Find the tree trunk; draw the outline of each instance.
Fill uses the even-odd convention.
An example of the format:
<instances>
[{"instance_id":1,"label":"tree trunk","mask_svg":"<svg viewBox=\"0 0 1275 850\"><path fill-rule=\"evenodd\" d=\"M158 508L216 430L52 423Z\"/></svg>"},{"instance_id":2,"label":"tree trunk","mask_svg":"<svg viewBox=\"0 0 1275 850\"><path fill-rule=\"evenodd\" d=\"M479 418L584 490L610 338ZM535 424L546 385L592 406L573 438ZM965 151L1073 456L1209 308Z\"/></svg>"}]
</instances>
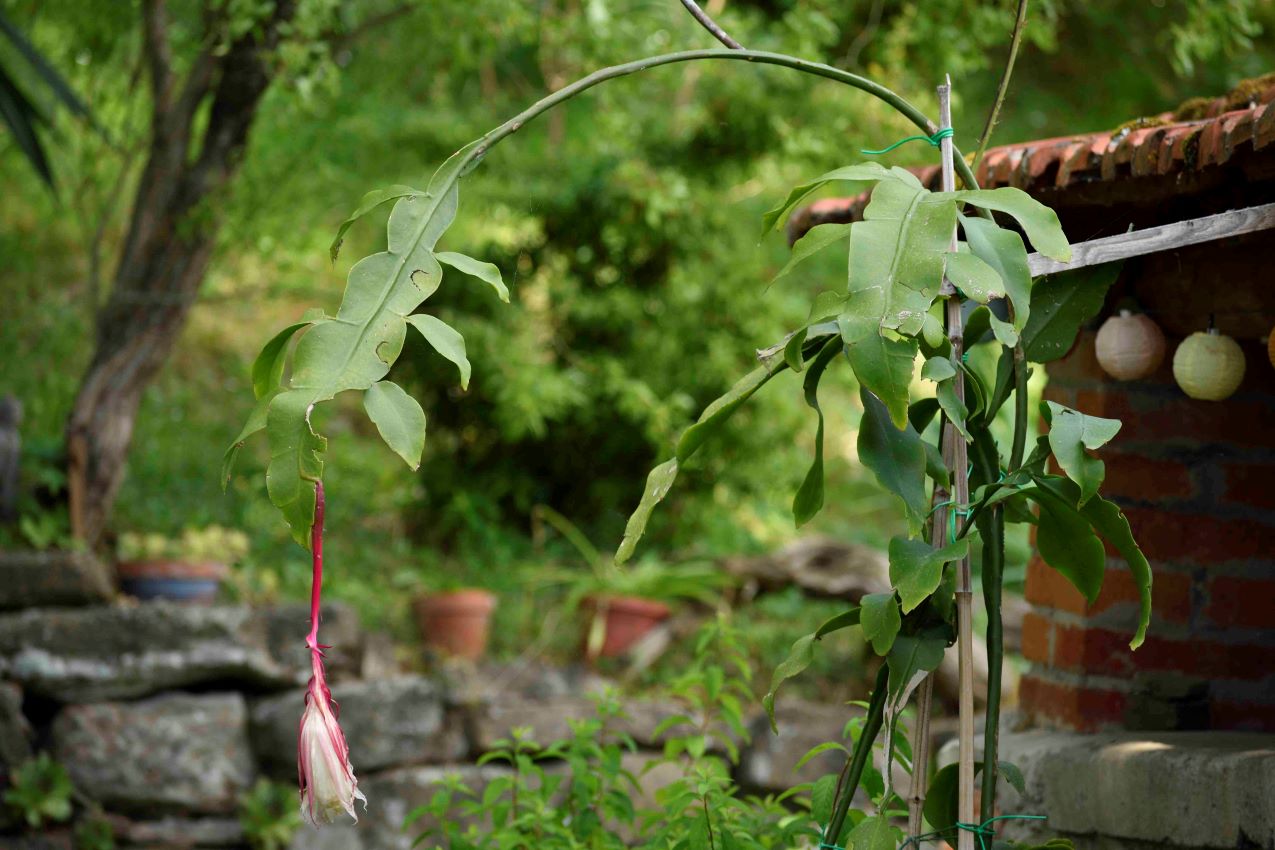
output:
<instances>
[{"instance_id":1,"label":"tree trunk","mask_svg":"<svg viewBox=\"0 0 1275 850\"><path fill-rule=\"evenodd\" d=\"M274 72L270 53L277 45L280 25L290 20L296 6L289 0L278 1L270 20L220 53L210 47L194 62L179 93L173 79L167 41L166 15L162 0L143 2L143 28L155 103L150 146L109 299L98 315L96 351L76 397L66 428L70 509L74 535L92 545L100 539L121 483L141 395L167 359L179 335L205 275L219 227L218 200L238 172L251 125ZM192 150L192 128L199 105L212 96L205 132Z\"/></svg>"}]
</instances>

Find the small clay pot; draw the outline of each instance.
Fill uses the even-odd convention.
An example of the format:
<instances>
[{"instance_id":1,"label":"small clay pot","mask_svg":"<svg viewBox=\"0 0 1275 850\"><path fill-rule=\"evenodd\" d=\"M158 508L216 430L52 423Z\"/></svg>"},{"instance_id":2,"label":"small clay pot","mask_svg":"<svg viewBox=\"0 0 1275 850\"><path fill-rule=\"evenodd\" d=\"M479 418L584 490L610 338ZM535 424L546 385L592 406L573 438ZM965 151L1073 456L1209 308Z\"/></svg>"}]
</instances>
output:
<instances>
[{"instance_id":1,"label":"small clay pot","mask_svg":"<svg viewBox=\"0 0 1275 850\"><path fill-rule=\"evenodd\" d=\"M127 594L141 600L165 600L195 605L207 605L215 601L220 584L228 574L228 566L213 562L193 563L171 560L122 561L117 566L121 589Z\"/></svg>"},{"instance_id":2,"label":"small clay pot","mask_svg":"<svg viewBox=\"0 0 1275 850\"><path fill-rule=\"evenodd\" d=\"M420 634L426 646L445 655L475 661L484 655L487 647L491 615L496 603L494 595L481 589L463 589L455 591L416 596L412 603Z\"/></svg>"},{"instance_id":3,"label":"small clay pot","mask_svg":"<svg viewBox=\"0 0 1275 850\"><path fill-rule=\"evenodd\" d=\"M638 597L624 596L615 596L588 600L586 607L590 612L603 614L604 638L596 656L602 658L614 658L622 655L670 615L670 608L663 603Z\"/></svg>"}]
</instances>

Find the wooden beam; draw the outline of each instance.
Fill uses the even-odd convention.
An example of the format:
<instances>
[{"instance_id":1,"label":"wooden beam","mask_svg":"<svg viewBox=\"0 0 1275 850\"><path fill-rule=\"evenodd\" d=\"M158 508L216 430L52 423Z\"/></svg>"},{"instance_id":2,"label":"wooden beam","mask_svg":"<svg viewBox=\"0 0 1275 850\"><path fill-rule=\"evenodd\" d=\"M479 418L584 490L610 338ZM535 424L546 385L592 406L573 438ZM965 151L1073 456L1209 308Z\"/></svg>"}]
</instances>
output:
<instances>
[{"instance_id":1,"label":"wooden beam","mask_svg":"<svg viewBox=\"0 0 1275 850\"><path fill-rule=\"evenodd\" d=\"M1233 236L1275 228L1275 204L1267 204L1112 236L1095 239L1072 246L1073 259L1067 263L1061 263L1036 253L1029 255L1028 262L1033 277L1121 260Z\"/></svg>"}]
</instances>

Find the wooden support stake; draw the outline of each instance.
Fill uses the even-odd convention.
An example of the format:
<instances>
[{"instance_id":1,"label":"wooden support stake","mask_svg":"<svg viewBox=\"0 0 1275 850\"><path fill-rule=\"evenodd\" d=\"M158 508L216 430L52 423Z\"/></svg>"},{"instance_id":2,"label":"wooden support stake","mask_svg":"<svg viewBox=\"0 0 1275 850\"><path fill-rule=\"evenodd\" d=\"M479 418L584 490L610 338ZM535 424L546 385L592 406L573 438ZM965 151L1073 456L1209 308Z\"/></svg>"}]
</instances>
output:
<instances>
[{"instance_id":1,"label":"wooden support stake","mask_svg":"<svg viewBox=\"0 0 1275 850\"><path fill-rule=\"evenodd\" d=\"M959 685L959 717L958 817L961 823L975 824L974 789L974 707L972 617L972 584L970 562L967 556L959 562L956 595L958 631ZM967 447L963 436L949 422L943 428L943 456L952 476L952 505L949 510L966 510L969 504ZM957 371L953 379L953 389L958 399L964 402L964 374L961 368L963 349L963 320L960 297L951 283L945 279L942 291L948 295L945 305L946 329ZM941 141L942 186L944 191L955 191L955 178L952 141L950 136ZM951 77L938 90L940 121L941 128L951 127ZM975 850L974 834L963 828L958 835L958 850ZM948 511L940 511L936 521L942 520L943 528L948 527ZM954 253L957 248L957 237L954 229L950 247Z\"/></svg>"}]
</instances>

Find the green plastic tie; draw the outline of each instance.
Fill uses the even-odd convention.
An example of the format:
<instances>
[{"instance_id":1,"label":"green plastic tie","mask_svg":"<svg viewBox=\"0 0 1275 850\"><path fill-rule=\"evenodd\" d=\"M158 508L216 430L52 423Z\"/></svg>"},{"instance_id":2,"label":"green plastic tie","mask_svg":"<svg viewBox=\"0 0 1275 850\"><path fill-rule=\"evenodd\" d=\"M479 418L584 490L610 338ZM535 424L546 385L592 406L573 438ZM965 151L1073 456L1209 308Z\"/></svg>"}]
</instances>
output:
<instances>
[{"instance_id":1,"label":"green plastic tie","mask_svg":"<svg viewBox=\"0 0 1275 850\"><path fill-rule=\"evenodd\" d=\"M904 138L881 150L873 150L861 149L861 154L874 156L885 154L909 142L918 141L928 142L932 147L938 147L943 139L950 138L954 135L954 130L950 126L939 130L932 135L915 135Z\"/></svg>"},{"instance_id":2,"label":"green plastic tie","mask_svg":"<svg viewBox=\"0 0 1275 850\"><path fill-rule=\"evenodd\" d=\"M957 822L951 830L934 832L908 837L899 850L904 850L910 846L919 847L922 842L939 840L948 837L943 833L955 830L972 832L977 836L981 850L988 850L988 840L995 837L995 832L990 825L997 821L1011 819L1034 820L1048 820L1045 815L1008 814L993 817L980 824ZM819 850L827 850L822 843Z\"/></svg>"}]
</instances>

